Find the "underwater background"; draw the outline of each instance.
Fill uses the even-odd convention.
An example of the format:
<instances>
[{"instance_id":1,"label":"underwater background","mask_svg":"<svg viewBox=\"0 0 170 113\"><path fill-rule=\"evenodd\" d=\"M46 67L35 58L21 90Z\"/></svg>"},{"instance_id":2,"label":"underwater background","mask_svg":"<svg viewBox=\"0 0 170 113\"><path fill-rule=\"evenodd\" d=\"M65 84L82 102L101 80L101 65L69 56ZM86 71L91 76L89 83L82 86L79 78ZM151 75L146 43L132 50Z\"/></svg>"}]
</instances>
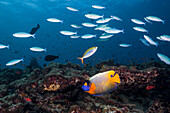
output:
<instances>
[{"instance_id":1,"label":"underwater background","mask_svg":"<svg viewBox=\"0 0 170 113\"><path fill-rule=\"evenodd\" d=\"M41 66L46 63L43 58L48 54L58 55L59 59L55 60L56 62L63 63L72 62L76 64L82 64L77 58L83 55L86 50L91 47L96 46L99 48L95 55L85 60L86 63L94 64L104 60L113 59L119 63L126 64L131 61L140 63L143 62L147 62L147 60L140 61L142 58L150 60L150 58L154 58L156 61L160 61L156 54L160 52L166 56L170 56L169 47L169 42L160 41L156 39L156 37L165 34L169 34L169 26L170 24L168 20L170 19L169 14L169 0L160 1L162 0L102 0L95 1L93 0L66 0L62 1L56 0L43 0L45 1L33 0L29 1L25 0L12 0L6 1L1 0L0 5L1 6L0 23L1 28L0 35L1 35L0 42L4 44L10 44L10 50L0 50L1 57L0 62L3 68L7 62L13 59L20 58L24 58L24 64L28 65L32 57L36 58L41 57L41 59L37 60ZM80 29L71 28L70 24L75 24L80 25L84 22L90 22L92 21L84 16L84 15L89 13L93 13L101 15L104 15L104 17L110 17L110 15L115 15L120 17L124 21L120 22L116 21L112 21L108 22L109 26L124 29L125 34L121 33L116 35L112 37L107 41L98 41L99 37L103 32L94 30L93 28L84 27ZM139 39L145 34L133 30L133 27L138 26L131 22L130 18L136 18L144 21L144 17L150 15L154 15L164 19L166 24L158 23L146 24L145 28L149 30L149 35L152 39L157 41L160 45L158 47L152 46L146 47ZM59 33L62 30L78 31L78 35L82 35L90 33L93 34L97 34L97 38L87 39L72 39ZM11 35L17 32L22 32L20 31L28 32L38 24L40 24L40 28L35 35L36 39L31 38L23 39L16 38ZM47 48L47 52L41 52L39 53L30 51L29 48L33 46L38 46L43 48ZM65 20L63 24L59 23L51 23L47 21L47 18L57 18L61 20ZM95 9L90 6L94 4L102 5L107 8L102 10ZM119 43L128 43L133 45L128 48L123 48L119 47ZM65 8L68 6L73 7L80 10L78 12L74 12ZM16 67L22 68L21 65L17 65Z\"/></svg>"},{"instance_id":2,"label":"underwater background","mask_svg":"<svg viewBox=\"0 0 170 113\"><path fill-rule=\"evenodd\" d=\"M169 10L170 0L0 0L0 44L9 45L9 49L5 48L0 50L0 113L75 113L166 113L170 112L170 100L169 96L170 90L169 80L170 70L169 61L170 55L170 45L169 41L163 41L156 38L162 35L170 35L170 19ZM119 75L121 82L114 91L101 96L94 96L84 91L82 87L88 79L98 73L106 72L106 71L114 70ZM107 40L101 40L99 37L105 32L93 29L95 28L82 26L82 23L87 22L96 24L96 21L85 17L86 14L93 14L104 15L104 18L108 18L112 15L120 17L123 21L112 20L106 23L104 23L113 28L124 29L124 33L115 34ZM74 39L60 33L60 31L68 31L77 32L77 35L81 36L85 34L96 34L96 37L88 39L76 38ZM38 23L41 27L36 31L35 37L21 38L13 36L14 33L21 32L25 32L29 33ZM99 47L93 55L88 58L84 59L84 64L77 58L82 56L90 47ZM144 35L148 35L156 42L158 42L158 46L153 45L147 46L143 44L140 40ZM166 23L158 22L147 23L143 18L149 16L156 16L161 18ZM23 58L24 62L9 66L5 66L10 60ZM37 52L29 50L33 46L47 48L47 51ZM146 22L146 25L137 25L131 21L132 17ZM137 26L143 27L148 30L148 33L143 33L132 29ZM47 21L48 18L56 18L63 21L63 23L55 23ZM168 57L165 62L158 57L157 53L160 53ZM58 56L53 60L49 61L44 59L49 55ZM106 9L95 9L91 5L101 5ZM119 47L122 42L133 45L129 47ZM70 26L72 23L83 27L79 29L76 29ZM69 10L65 7L72 7L80 11L73 11Z\"/></svg>"}]
</instances>

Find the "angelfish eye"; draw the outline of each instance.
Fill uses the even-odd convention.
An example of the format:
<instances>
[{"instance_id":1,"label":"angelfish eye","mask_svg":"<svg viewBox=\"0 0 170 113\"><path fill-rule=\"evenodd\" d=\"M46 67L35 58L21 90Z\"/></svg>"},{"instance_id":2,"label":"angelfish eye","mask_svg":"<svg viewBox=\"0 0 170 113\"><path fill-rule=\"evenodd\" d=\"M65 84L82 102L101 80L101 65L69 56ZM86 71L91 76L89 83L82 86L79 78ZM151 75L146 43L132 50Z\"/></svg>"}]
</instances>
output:
<instances>
[{"instance_id":1,"label":"angelfish eye","mask_svg":"<svg viewBox=\"0 0 170 113\"><path fill-rule=\"evenodd\" d=\"M113 76L112 74L111 77L114 77L116 75L116 71Z\"/></svg>"}]
</instances>

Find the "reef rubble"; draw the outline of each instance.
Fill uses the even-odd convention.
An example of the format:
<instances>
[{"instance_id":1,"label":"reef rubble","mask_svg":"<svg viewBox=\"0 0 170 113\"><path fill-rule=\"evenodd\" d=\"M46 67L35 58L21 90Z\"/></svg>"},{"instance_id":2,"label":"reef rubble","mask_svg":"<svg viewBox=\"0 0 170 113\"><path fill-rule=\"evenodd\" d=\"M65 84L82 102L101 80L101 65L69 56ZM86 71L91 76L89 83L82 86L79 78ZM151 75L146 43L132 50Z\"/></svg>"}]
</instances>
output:
<instances>
[{"instance_id":1,"label":"reef rubble","mask_svg":"<svg viewBox=\"0 0 170 113\"><path fill-rule=\"evenodd\" d=\"M28 73L24 72L24 70L17 70L18 73L20 76L10 81L1 83L0 86L0 112L3 113L146 113L166 113L170 112L170 98L168 95L170 92L169 86L170 80L168 75L170 75L170 71L166 68L154 67L150 67L142 70L138 70L136 66L126 66L122 65L114 66L108 62L108 66L106 61L99 64L92 68L87 69L71 63L65 64L61 64L52 62L46 67L42 68L36 68L32 71ZM83 91L81 87L87 78L92 76L97 73L107 71L109 70L114 70L120 75L121 83L116 90L105 95L101 96L93 96ZM9 73L13 77L12 73L16 72L16 71L6 70L5 71L1 69L1 73Z\"/></svg>"}]
</instances>

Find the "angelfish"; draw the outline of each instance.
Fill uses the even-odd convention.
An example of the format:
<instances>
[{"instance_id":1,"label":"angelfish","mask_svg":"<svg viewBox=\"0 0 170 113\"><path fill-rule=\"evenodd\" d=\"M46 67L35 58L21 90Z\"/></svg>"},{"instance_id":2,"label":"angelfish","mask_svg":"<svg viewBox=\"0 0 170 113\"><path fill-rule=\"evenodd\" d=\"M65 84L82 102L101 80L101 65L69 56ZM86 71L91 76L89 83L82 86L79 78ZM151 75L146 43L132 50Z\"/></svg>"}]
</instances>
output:
<instances>
[{"instance_id":1,"label":"angelfish","mask_svg":"<svg viewBox=\"0 0 170 113\"><path fill-rule=\"evenodd\" d=\"M117 88L118 84L121 83L120 80L119 76L115 71L111 70L112 71L108 71L100 73L99 73L93 76L88 80L87 79L82 87L82 89L88 93L93 95L94 96L100 96L102 95L110 92Z\"/></svg>"},{"instance_id":2,"label":"angelfish","mask_svg":"<svg viewBox=\"0 0 170 113\"><path fill-rule=\"evenodd\" d=\"M83 56L84 57L79 57L76 59L80 59L83 65L84 61L82 60L85 58L87 58L91 56L97 51L98 47L92 47L87 50L86 51Z\"/></svg>"}]
</instances>

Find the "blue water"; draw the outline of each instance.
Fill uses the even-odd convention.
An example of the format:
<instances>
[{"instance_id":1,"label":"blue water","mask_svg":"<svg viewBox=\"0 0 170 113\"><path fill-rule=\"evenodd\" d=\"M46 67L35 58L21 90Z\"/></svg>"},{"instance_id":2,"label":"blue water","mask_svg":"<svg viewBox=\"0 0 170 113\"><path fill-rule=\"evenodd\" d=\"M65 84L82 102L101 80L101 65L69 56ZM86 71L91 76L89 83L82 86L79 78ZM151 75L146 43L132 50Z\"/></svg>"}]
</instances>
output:
<instances>
[{"instance_id":1,"label":"blue water","mask_svg":"<svg viewBox=\"0 0 170 113\"><path fill-rule=\"evenodd\" d=\"M44 59L45 56L50 54L55 55L59 55L59 59L54 60L55 62L62 63L67 63L67 60L73 63L80 64L82 62L76 58L81 57L87 49L91 47L98 46L97 52L92 56L84 60L85 63L91 63L93 64L98 63L104 60L113 59L120 63L127 63L132 60L139 62L141 58L154 58L158 61L160 61L156 54L159 52L166 55L166 56L170 57L170 43L157 40L156 37L165 34L170 35L170 22L169 9L170 0L0 0L0 43L3 44L10 45L10 50L6 49L0 49L0 61L1 67L6 67L5 64L9 61L13 59L20 58L24 58L24 64L28 65L32 57L38 58L42 57L36 61L41 65L48 64ZM121 29L125 28L125 34L120 33L112 37L107 41L103 42L98 41L99 37L102 33L101 31L95 31L94 28L88 28L84 27L81 29L75 29L70 26L70 24L75 24L80 25L84 22L93 22L84 16L84 15L88 13L96 13L94 14L104 15L104 17L110 17L110 15L114 15L120 17L124 22L116 21L110 21L108 26L115 27ZM154 22L143 27L149 30L149 36L155 41L159 42L159 47L152 46L148 47L143 44L139 39L141 37L146 33L135 32L132 27L139 26L131 22L130 18L136 18L144 21L143 17L152 16L157 16L165 20L165 24ZM78 31L78 35L83 35L89 33L93 34L97 34L97 38L89 39L72 39L59 33L60 30ZM40 28L36 34L36 39L30 38L24 39L20 39L12 36L13 33L20 32L31 32L29 31L38 24L40 24ZM38 46L43 48L47 48L47 52L32 52L29 48L33 46ZM46 19L52 17L64 20L64 24L58 23L49 23ZM132 44L132 47L127 48L123 48L119 47L119 43L127 43ZM106 7L106 9L100 10L92 8L91 5L101 5ZM79 10L79 12L73 12L67 9L66 9L67 6L75 8ZM14 67L23 68L19 63Z\"/></svg>"}]
</instances>

